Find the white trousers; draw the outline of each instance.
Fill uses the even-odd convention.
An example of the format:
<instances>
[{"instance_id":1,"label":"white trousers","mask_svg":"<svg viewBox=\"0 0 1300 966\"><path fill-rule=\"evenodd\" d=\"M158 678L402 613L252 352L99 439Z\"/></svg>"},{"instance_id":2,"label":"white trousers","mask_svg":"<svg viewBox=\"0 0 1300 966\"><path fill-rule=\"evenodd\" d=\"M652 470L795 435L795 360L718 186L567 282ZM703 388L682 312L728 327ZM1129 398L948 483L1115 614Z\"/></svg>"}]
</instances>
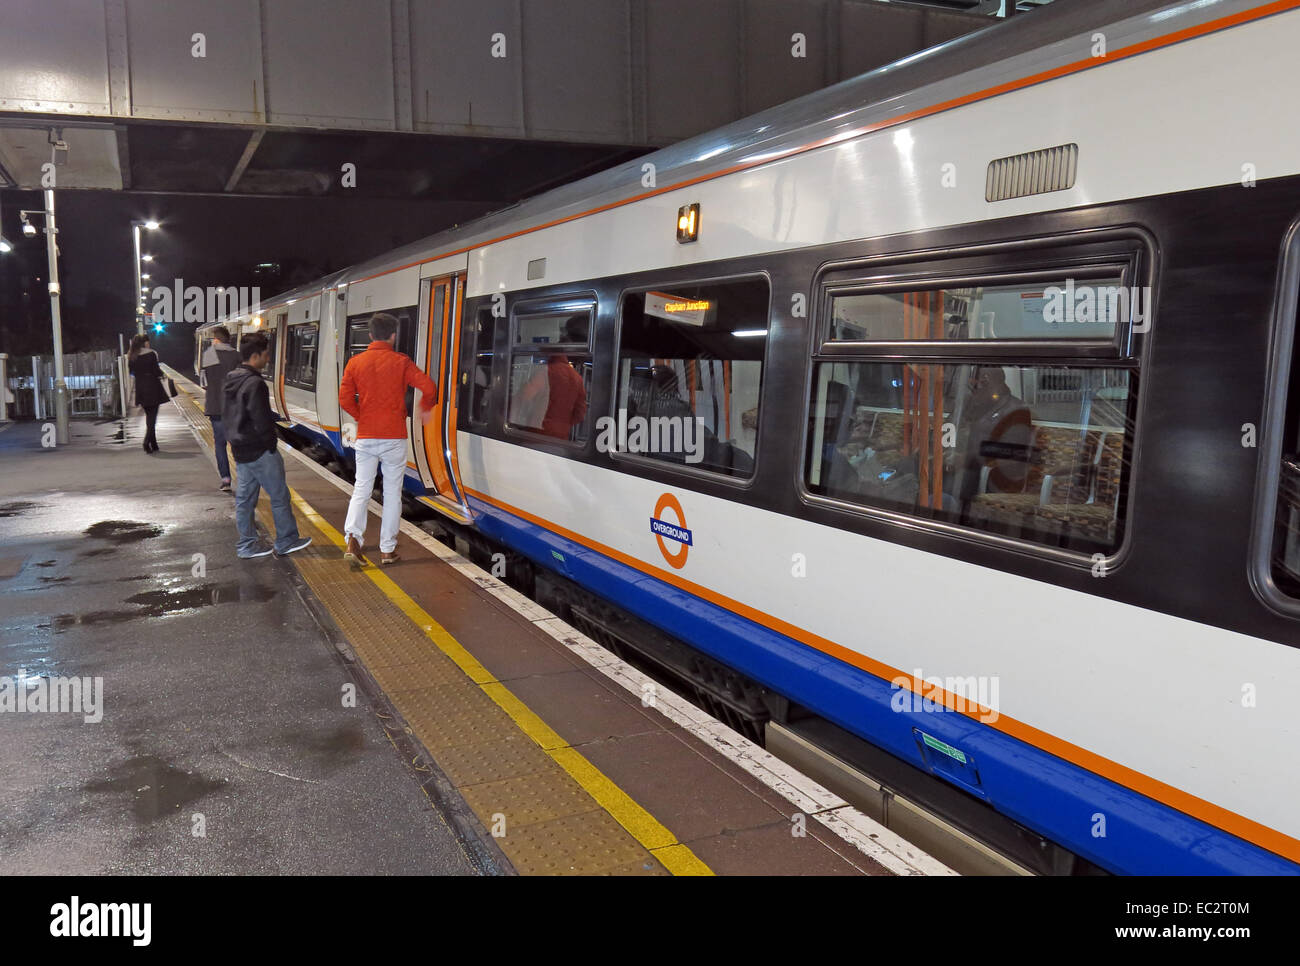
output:
<instances>
[{"instance_id":1,"label":"white trousers","mask_svg":"<svg viewBox=\"0 0 1300 966\"><path fill-rule=\"evenodd\" d=\"M377 469L382 465L383 485L383 506L379 546L381 552L387 553L395 551L401 516L401 496L406 464L406 441L402 439L377 439L363 438L355 441L356 474L354 486L345 523L345 534L363 542L368 513L368 503L371 497Z\"/></svg>"}]
</instances>

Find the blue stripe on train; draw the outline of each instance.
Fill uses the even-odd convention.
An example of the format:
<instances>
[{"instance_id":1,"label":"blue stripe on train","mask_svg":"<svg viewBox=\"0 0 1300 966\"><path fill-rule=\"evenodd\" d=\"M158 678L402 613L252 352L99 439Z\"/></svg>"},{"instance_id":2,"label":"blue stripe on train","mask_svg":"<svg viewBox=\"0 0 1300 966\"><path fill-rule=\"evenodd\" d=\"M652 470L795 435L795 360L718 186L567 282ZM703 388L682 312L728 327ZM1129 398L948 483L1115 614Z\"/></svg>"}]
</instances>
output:
<instances>
[{"instance_id":1,"label":"blue stripe on train","mask_svg":"<svg viewBox=\"0 0 1300 966\"><path fill-rule=\"evenodd\" d=\"M891 699L898 693L889 683L484 502L470 498L480 531L554 570L917 767L936 774L985 799L999 811L1111 871L1134 874L1300 874L1299 865L960 714L891 709ZM934 750L936 742L959 752L978 773L978 784L962 779L968 772L953 755ZM918 730L936 741L924 744ZM1094 835L1104 822L1104 837Z\"/></svg>"}]
</instances>

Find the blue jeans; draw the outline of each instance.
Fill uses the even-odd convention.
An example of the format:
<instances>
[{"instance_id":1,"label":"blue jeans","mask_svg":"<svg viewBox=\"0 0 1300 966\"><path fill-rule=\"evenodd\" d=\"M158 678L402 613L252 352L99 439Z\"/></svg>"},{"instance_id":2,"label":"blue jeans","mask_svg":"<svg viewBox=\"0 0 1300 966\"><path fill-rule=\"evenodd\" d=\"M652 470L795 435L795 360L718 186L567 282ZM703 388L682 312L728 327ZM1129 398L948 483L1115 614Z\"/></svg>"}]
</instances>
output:
<instances>
[{"instance_id":1,"label":"blue jeans","mask_svg":"<svg viewBox=\"0 0 1300 966\"><path fill-rule=\"evenodd\" d=\"M214 446L219 477L224 480L229 480L231 476L229 460L227 450L227 440L221 416L208 416L213 430Z\"/></svg>"},{"instance_id":2,"label":"blue jeans","mask_svg":"<svg viewBox=\"0 0 1300 966\"><path fill-rule=\"evenodd\" d=\"M252 462L238 462L238 480L236 490L236 520L239 537L237 553L243 555L256 549L260 543L253 520L261 488L265 488L271 501L276 532L274 548L279 553L283 553L301 540L293 513L286 479L283 459L277 451L268 451Z\"/></svg>"}]
</instances>

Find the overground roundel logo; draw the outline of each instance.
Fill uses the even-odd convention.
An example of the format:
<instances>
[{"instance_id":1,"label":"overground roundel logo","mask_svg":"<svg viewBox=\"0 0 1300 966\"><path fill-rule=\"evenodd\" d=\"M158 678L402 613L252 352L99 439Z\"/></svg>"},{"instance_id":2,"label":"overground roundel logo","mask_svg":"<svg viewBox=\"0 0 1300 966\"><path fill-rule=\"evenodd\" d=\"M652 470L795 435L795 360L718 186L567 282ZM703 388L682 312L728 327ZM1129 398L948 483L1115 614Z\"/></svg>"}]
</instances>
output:
<instances>
[{"instance_id":1,"label":"overground roundel logo","mask_svg":"<svg viewBox=\"0 0 1300 966\"><path fill-rule=\"evenodd\" d=\"M655 537L662 555L669 565L675 569L680 569L685 565L692 542L692 533L687 527L686 519L679 500L671 493L666 492L659 497L650 521L650 528ZM671 553L664 538L677 542L677 550ZM675 517L674 521L664 520L665 513L670 509Z\"/></svg>"}]
</instances>

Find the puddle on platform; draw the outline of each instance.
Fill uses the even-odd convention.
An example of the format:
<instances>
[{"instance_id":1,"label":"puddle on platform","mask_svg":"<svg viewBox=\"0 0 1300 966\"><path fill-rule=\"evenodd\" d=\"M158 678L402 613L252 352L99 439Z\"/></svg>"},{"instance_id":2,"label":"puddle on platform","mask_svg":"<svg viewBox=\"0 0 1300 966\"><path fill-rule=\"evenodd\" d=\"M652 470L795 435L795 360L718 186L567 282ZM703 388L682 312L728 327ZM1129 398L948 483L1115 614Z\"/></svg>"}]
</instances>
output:
<instances>
[{"instance_id":1,"label":"puddle on platform","mask_svg":"<svg viewBox=\"0 0 1300 966\"><path fill-rule=\"evenodd\" d=\"M118 582L131 582L146 581L152 578L148 575L133 575L133 576L117 578Z\"/></svg>"},{"instance_id":2,"label":"puddle on platform","mask_svg":"<svg viewBox=\"0 0 1300 966\"><path fill-rule=\"evenodd\" d=\"M159 536L164 532L161 526L134 521L110 520L96 523L87 528L84 533L93 538L105 540L119 544L123 544Z\"/></svg>"},{"instance_id":3,"label":"puddle on platform","mask_svg":"<svg viewBox=\"0 0 1300 966\"><path fill-rule=\"evenodd\" d=\"M45 568L52 567L56 565L57 561L53 560L48 560L46 561L42 561L35 564L36 567Z\"/></svg>"},{"instance_id":4,"label":"puddle on platform","mask_svg":"<svg viewBox=\"0 0 1300 966\"><path fill-rule=\"evenodd\" d=\"M141 618L160 617L218 604L245 602L264 603L276 598L277 590L259 585L243 586L237 581L222 583L208 583L181 590L160 590L137 593L125 599L124 603L135 605L132 610L94 611L83 614L63 614L52 619L55 633L61 633L73 627L118 624Z\"/></svg>"},{"instance_id":5,"label":"puddle on platform","mask_svg":"<svg viewBox=\"0 0 1300 966\"><path fill-rule=\"evenodd\" d=\"M7 518L19 516L31 510L46 508L47 505L29 501L13 501L4 504L0 504L0 518Z\"/></svg>"},{"instance_id":6,"label":"puddle on platform","mask_svg":"<svg viewBox=\"0 0 1300 966\"><path fill-rule=\"evenodd\" d=\"M43 577L38 578L43 583L61 583L71 580L70 576L52 577Z\"/></svg>"},{"instance_id":7,"label":"puddle on platform","mask_svg":"<svg viewBox=\"0 0 1300 966\"><path fill-rule=\"evenodd\" d=\"M111 769L109 779L85 784L82 788L89 792L127 794L132 796L133 812L137 822L144 823L176 813L180 808L224 787L225 780L209 780L200 775L182 770L155 756L138 756L129 759Z\"/></svg>"},{"instance_id":8,"label":"puddle on platform","mask_svg":"<svg viewBox=\"0 0 1300 966\"><path fill-rule=\"evenodd\" d=\"M142 605L155 616L176 611L224 603L241 602L266 602L274 598L277 592L273 589L259 585L243 586L237 581L222 583L209 583L182 590L162 590L142 592L127 598L125 602Z\"/></svg>"}]
</instances>

